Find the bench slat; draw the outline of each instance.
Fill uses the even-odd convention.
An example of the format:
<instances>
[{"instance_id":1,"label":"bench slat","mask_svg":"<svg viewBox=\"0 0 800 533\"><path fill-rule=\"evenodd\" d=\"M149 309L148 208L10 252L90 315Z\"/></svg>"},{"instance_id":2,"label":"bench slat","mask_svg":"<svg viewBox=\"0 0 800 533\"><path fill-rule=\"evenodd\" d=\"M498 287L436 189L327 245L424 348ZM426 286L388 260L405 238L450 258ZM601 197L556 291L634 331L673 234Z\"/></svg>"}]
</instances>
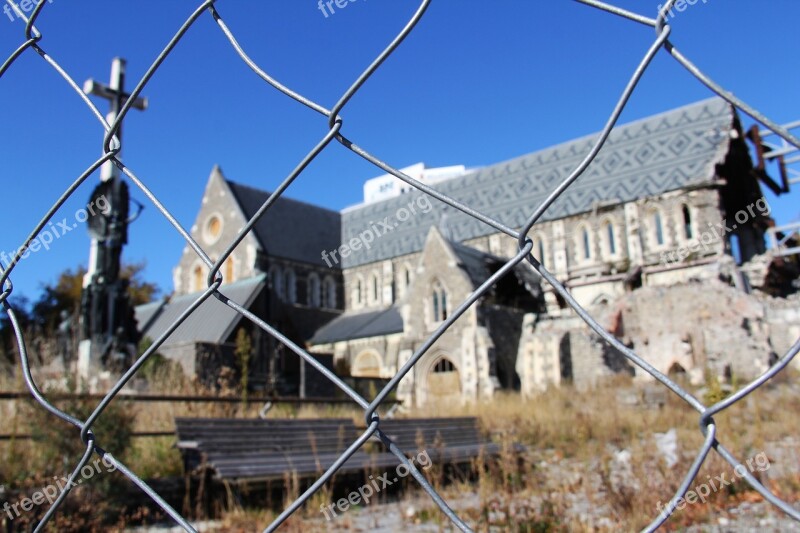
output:
<instances>
[{"instance_id":1,"label":"bench slat","mask_svg":"<svg viewBox=\"0 0 800 533\"><path fill-rule=\"evenodd\" d=\"M319 474L327 470L364 432L364 428L357 428L351 419L228 419L218 418L204 419L176 418L175 422L179 448L184 455L187 468L193 469L204 464L214 470L217 476L223 479L279 479L290 473L305 477ZM450 417L438 419L417 418L381 420L381 429L398 447L410 456L415 451L426 450L433 462L465 462L482 455L498 455L501 446L484 440L474 417ZM401 462L374 436L341 466L339 473L361 472L396 467Z\"/></svg>"}]
</instances>

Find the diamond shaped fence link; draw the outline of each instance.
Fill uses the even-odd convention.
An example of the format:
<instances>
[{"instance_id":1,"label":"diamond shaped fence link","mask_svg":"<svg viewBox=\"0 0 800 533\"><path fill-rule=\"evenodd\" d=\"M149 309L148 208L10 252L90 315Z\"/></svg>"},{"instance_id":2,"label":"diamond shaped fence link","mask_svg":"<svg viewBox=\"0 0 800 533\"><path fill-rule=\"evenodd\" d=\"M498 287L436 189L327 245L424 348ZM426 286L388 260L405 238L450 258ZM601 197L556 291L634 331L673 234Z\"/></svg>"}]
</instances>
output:
<instances>
[{"instance_id":1,"label":"diamond shaped fence link","mask_svg":"<svg viewBox=\"0 0 800 533\"><path fill-rule=\"evenodd\" d=\"M34 24L47 4L40 1L28 18L13 0L5 0L25 22L24 40L0 67L0 79L24 53L36 53L70 86L104 128L104 154L70 184L29 235L7 269L0 271L0 301L14 331L20 354L20 365L31 396L51 414L79 428L86 450L68 479L73 483L95 453L114 466L144 492L185 531L195 532L194 527L138 476L101 447L90 428L146 361L164 342L204 301L213 296L239 313L279 341L332 382L364 410L367 428L309 489L288 506L265 531L274 531L297 510L371 437L377 436L407 468L419 484L456 527L463 531L471 531L406 456L382 430L377 410L388 395L443 333L505 274L522 261L528 261L595 333L683 400L699 413L699 428L705 438L680 486L668 504L666 511L646 527L646 531L654 531L674 512L676 503L686 492L712 448L733 467L740 463L717 439L713 416L738 402L784 369L800 350L800 339L765 373L723 401L707 406L620 342L579 305L566 288L531 255L532 242L527 236L543 214L589 167L606 141L640 80L658 51L663 49L707 87L794 146L800 148L800 140L713 81L679 51L669 39L671 30L667 17L677 0L668 0L653 19L598 0L573 0L588 6L655 29L656 38L635 70L593 148L581 163L532 213L524 226L516 230L409 177L350 140L343 133L342 110L370 77L414 29L432 1L423 0L407 24L355 81L330 110L277 81L250 58L225 22L213 0L203 1L177 31L140 80L113 123L108 124L103 115L56 60L39 45L42 35ZM430 336L372 401L368 401L268 323L222 293L220 267L261 217L315 158L334 140L379 168L431 196L518 240L519 252L469 296ZM7 300L13 289L10 275L28 246L63 204L85 180L109 160L134 183L183 238L210 270L207 289L125 373L99 403L87 420L82 421L52 405L39 390L32 376L25 340L14 310ZM117 133L131 106L155 73L191 27L205 12L211 16L238 55L258 77L288 97L327 118L329 130L276 189L216 262L211 259L164 205L117 155L121 149ZM774 495L749 472L744 472L744 479L767 500L794 519L800 521L800 511ZM69 493L72 483L67 483L34 531L42 531Z\"/></svg>"}]
</instances>

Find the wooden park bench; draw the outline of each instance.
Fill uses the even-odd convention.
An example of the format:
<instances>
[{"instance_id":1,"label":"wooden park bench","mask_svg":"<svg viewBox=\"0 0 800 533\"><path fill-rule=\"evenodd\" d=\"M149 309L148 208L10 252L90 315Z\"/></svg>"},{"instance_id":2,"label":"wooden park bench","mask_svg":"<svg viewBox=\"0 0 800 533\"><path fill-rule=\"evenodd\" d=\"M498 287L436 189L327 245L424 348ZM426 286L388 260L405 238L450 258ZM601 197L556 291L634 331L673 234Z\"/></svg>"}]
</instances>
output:
<instances>
[{"instance_id":1,"label":"wooden park bench","mask_svg":"<svg viewBox=\"0 0 800 533\"><path fill-rule=\"evenodd\" d=\"M501 449L500 445L486 441L481 434L476 417L455 417L451 418L414 418L381 420L381 429L396 445L408 455L426 451L433 463L464 463L480 456L488 457L499 454Z\"/></svg>"},{"instance_id":2,"label":"wooden park bench","mask_svg":"<svg viewBox=\"0 0 800 533\"><path fill-rule=\"evenodd\" d=\"M290 474L305 478L318 476L328 469L338 458L364 431L348 419L249 419L175 418L178 446L183 455L187 474L209 468L218 479L248 481L281 479ZM381 428L410 458L425 450L433 463L467 463L475 457L497 455L501 446L486 441L481 435L475 417L456 418L418 418L381 420ZM382 470L396 467L400 460L381 443L376 443L377 436L372 437L337 472L343 474Z\"/></svg>"},{"instance_id":3,"label":"wooden park bench","mask_svg":"<svg viewBox=\"0 0 800 533\"><path fill-rule=\"evenodd\" d=\"M228 419L206 418L176 418L175 422L178 439L178 447L184 456L185 472L189 473L202 468L210 468L217 478L229 480L266 480L281 479L288 474L304 477L318 476L329 468L335 461L361 434L351 419ZM339 473L361 472L374 467L383 467L399 463L395 457L385 453L370 453L362 447L340 468Z\"/></svg>"}]
</instances>

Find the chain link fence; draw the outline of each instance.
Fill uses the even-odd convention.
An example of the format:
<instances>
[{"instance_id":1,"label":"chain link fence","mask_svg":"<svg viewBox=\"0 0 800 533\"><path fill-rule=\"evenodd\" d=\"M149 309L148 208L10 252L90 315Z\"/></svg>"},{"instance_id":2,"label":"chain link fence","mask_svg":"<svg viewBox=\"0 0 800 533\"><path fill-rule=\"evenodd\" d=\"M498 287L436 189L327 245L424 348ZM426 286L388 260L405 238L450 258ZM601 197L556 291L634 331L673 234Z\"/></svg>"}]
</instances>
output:
<instances>
[{"instance_id":1,"label":"chain link fence","mask_svg":"<svg viewBox=\"0 0 800 533\"><path fill-rule=\"evenodd\" d=\"M138 83L113 123L109 124L73 79L40 44L42 36L34 24L49 3L41 1L28 15L14 0L5 0L26 23L22 44L0 65L0 80L23 54L36 54L67 82L105 129L105 153L70 185L32 231L10 265L0 276L3 289L0 300L14 330L21 359L21 367L31 396L46 410L80 429L86 451L69 478L69 482L39 523L35 531L42 531L68 495L81 470L95 454L114 466L143 491L186 531L195 531L193 526L132 471L102 448L91 429L105 410L151 355L206 299L214 297L238 312L279 341L332 382L364 411L367 429L309 488L286 508L265 531L274 531L332 477L351 455L374 435L380 438L457 528L463 531L471 530L384 432L377 411L389 394L445 331L501 278L519 263L527 260L565 301L599 336L697 411L704 442L664 512L646 527L647 531L656 530L674 511L677 502L686 492L712 449L734 467L741 462L716 438L717 428L713 416L737 403L783 370L800 350L800 339L763 375L718 403L708 406L621 343L582 308L559 281L533 257L529 233L545 212L589 167L604 144L640 80L659 51L663 49L704 85L792 145L800 148L800 140L719 85L683 55L670 39L669 14L679 0L669 0L653 18L595 0L575 0L587 6L655 29L655 38L631 77L593 148L581 163L531 214L523 228L511 228L409 177L359 146L344 134L341 113L351 99L402 43L424 16L432 0L423 0L409 21L389 45L352 84L333 107L329 109L282 84L252 60L228 27L214 0L203 1L177 31ZM271 325L220 292L221 278L220 267L257 222L310 163L333 143L338 143L378 167L423 192L475 218L518 241L519 252L476 290L430 336L372 401L365 399ZM13 289L10 276L25 250L63 204L83 182L93 175L106 161L110 161L140 189L210 269L207 289L179 318L124 374L104 397L86 420L80 420L54 406L40 391L32 376L25 338L8 298ZM214 262L137 175L118 158L120 144L116 135L127 113L155 73L192 26L203 16L211 17L240 57L254 74L296 103L317 112L328 124L328 132L281 183L218 260ZM800 511L770 492L749 471L743 478L768 501L796 520L800 520Z\"/></svg>"}]
</instances>

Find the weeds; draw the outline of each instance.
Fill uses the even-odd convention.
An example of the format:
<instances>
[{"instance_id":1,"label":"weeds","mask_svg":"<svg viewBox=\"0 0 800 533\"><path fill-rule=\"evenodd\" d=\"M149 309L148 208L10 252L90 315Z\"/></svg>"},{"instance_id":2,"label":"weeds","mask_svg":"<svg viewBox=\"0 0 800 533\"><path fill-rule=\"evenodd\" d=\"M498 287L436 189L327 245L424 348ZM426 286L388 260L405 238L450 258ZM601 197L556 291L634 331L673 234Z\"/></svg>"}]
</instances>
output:
<instances>
[{"instance_id":1,"label":"weeds","mask_svg":"<svg viewBox=\"0 0 800 533\"><path fill-rule=\"evenodd\" d=\"M437 465L424 473L446 500L479 531L495 530L528 532L637 530L650 522L674 494L703 439L696 425L700 415L672 394L654 406L643 401L634 405L619 400L622 392L640 390L632 382L616 379L586 391L565 386L526 400L513 393L498 394L490 401L460 405L433 405L419 410L409 409L403 416L476 416L486 434L502 448L498 456L480 456L465 470ZM182 476L182 460L171 437L130 439L131 431L171 431L175 416L217 416L256 417L260 405L179 403L137 404L114 402L93 427L99 442L146 479ZM46 484L50 475L65 475L83 451L76 428L60 424L39 406L18 400L14 409L3 406L14 432L33 433L37 440L4 442L0 446L2 482L20 493ZM793 379L770 383L751 396L715 416L719 440L743 460L773 448L776 442L800 434L800 422L794 414L800 407L800 395ZM108 493L82 489L68 499L68 506L57 524L58 530L72 531L114 528L120 507ZM688 505L667 521L667 529L708 521L741 502L762 500L745 482L738 481L711 494L705 503ZM222 531L247 531L265 526L276 516L267 504L245 509L230 498L222 519ZM348 406L276 405L268 416L307 418L350 417L363 424L361 411ZM412 481L397 497L415 502L406 518L408 525L428 523L447 528L447 520ZM153 365L151 393L209 394L201 387L169 368ZM284 529L288 531L308 531L331 526L321 520L318 508L333 497L327 486ZM782 497L792 502L800 492L796 456L783 474L759 473L764 483ZM653 433L676 429L679 462L670 468L655 447ZM712 452L692 486L733 468ZM301 481L287 475L282 503L288 503L301 492ZM353 517L379 504L377 500L371 505L336 518L336 527L349 528ZM93 406L64 403L61 407L84 420ZM717 400L719 391L707 381L705 401ZM139 520L144 510L128 510L127 520ZM424 443L433 449L442 443ZM91 506L92 515L81 514Z\"/></svg>"}]
</instances>

